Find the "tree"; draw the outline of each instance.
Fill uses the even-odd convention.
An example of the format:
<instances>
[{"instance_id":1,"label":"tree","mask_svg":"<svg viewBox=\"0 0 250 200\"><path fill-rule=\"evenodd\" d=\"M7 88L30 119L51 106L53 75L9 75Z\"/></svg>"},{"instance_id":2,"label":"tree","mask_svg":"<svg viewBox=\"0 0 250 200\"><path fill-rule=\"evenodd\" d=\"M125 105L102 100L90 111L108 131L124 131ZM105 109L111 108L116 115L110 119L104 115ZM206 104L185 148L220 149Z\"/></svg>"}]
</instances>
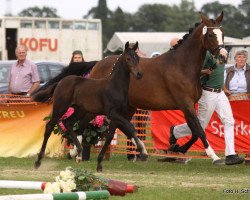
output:
<instances>
[{"instance_id":1,"label":"tree","mask_svg":"<svg viewBox=\"0 0 250 200\"><path fill-rule=\"evenodd\" d=\"M196 12L194 3L193 1L183 0L182 0L179 6L175 5L172 7L171 8L172 11L168 17L169 19L169 24L166 30L169 31L182 31L187 32L190 27L194 27L194 24L199 21L200 21L200 17L198 13Z\"/></svg>"},{"instance_id":2,"label":"tree","mask_svg":"<svg viewBox=\"0 0 250 200\"><path fill-rule=\"evenodd\" d=\"M17 15L21 16L36 17L48 17L57 18L61 17L57 15L57 9L49 7L44 6L44 7L41 8L37 7L31 7L23 10Z\"/></svg>"},{"instance_id":3,"label":"tree","mask_svg":"<svg viewBox=\"0 0 250 200\"><path fill-rule=\"evenodd\" d=\"M221 12L222 11L224 12L223 21L222 23L225 34L225 35L233 37L241 38L244 37L245 33L244 29L245 25L245 19L244 15L240 12L241 11L234 6L229 4L220 4L217 0L216 2L205 4L201 9L203 13L211 18L214 18L218 16ZM241 31L234 31L237 29L241 29Z\"/></svg>"},{"instance_id":4,"label":"tree","mask_svg":"<svg viewBox=\"0 0 250 200\"><path fill-rule=\"evenodd\" d=\"M243 11L245 17L244 20L244 27L242 27L243 31L242 29L244 37L249 36L250 28L250 1L248 0L244 0L241 2L243 3L239 5L239 8L242 12Z\"/></svg>"},{"instance_id":5,"label":"tree","mask_svg":"<svg viewBox=\"0 0 250 200\"><path fill-rule=\"evenodd\" d=\"M132 15L128 13L124 13L122 9L119 6L112 14L109 20L109 25L110 29L108 30L107 31L107 36L110 37L115 33L113 32L125 32L130 30L132 18Z\"/></svg>"},{"instance_id":6,"label":"tree","mask_svg":"<svg viewBox=\"0 0 250 200\"><path fill-rule=\"evenodd\" d=\"M101 19L102 23L103 37L102 36L103 42L103 46L107 46L106 45L109 39L108 38L107 33L109 32L110 26L109 20L112 14L112 12L108 9L107 5L106 0L99 0L98 3L97 7L92 8L85 17L89 17Z\"/></svg>"}]
</instances>

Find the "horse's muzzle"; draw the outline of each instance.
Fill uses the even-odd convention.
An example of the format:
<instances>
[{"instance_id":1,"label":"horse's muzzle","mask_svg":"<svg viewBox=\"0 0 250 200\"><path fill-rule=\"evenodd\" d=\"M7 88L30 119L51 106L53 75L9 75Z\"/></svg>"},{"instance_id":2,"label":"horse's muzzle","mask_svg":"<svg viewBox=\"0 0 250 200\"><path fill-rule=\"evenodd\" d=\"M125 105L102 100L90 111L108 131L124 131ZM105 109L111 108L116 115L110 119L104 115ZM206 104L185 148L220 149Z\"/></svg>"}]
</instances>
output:
<instances>
[{"instance_id":1,"label":"horse's muzzle","mask_svg":"<svg viewBox=\"0 0 250 200\"><path fill-rule=\"evenodd\" d=\"M141 72L137 72L136 77L137 80L141 79L143 77L143 73Z\"/></svg>"}]
</instances>

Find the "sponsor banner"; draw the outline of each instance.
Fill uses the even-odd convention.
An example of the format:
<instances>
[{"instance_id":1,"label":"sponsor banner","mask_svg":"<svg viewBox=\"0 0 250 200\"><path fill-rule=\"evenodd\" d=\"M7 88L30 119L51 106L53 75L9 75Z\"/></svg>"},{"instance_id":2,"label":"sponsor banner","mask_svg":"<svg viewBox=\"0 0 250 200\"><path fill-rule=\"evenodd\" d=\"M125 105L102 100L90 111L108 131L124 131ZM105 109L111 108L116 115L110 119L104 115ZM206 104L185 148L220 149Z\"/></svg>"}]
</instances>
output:
<instances>
[{"instance_id":1,"label":"sponsor banner","mask_svg":"<svg viewBox=\"0 0 250 200\"><path fill-rule=\"evenodd\" d=\"M16 104L0 104L0 153L0 157L8 157L12 156L17 157L28 157L37 155L40 150L42 144L45 128L45 121L42 119L49 114L51 110L51 105L45 104L24 104L20 105ZM50 138L49 138L46 150L45 155L49 157L58 157L63 155L63 146L61 142L61 137L56 135L52 133Z\"/></svg>"},{"instance_id":2,"label":"sponsor banner","mask_svg":"<svg viewBox=\"0 0 250 200\"><path fill-rule=\"evenodd\" d=\"M154 147L157 149L161 149L166 150L169 146L168 138L169 140L169 130L172 125L178 125L186 122L182 112L178 110L172 111L152 111L151 116L151 130L154 141ZM230 101L232 108L235 121L234 129L235 135L235 147L236 151L244 151L242 152L250 151L250 100L242 100L240 101ZM213 149L217 151L224 151L225 147L224 136L224 128L218 117L216 113L214 113L206 130L206 135L209 142ZM198 150L203 151L204 149L202 144L199 139L191 148L191 150ZM185 144L190 138L189 136L184 138L179 139L178 142L181 145Z\"/></svg>"}]
</instances>

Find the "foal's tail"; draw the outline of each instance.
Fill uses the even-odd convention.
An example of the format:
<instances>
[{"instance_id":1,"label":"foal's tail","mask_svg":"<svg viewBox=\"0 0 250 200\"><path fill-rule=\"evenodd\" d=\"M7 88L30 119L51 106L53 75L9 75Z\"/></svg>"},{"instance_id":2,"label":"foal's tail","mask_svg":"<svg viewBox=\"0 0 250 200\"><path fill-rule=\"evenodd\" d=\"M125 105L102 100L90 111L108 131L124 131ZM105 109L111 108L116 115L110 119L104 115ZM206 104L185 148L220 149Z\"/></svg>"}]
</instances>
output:
<instances>
[{"instance_id":1,"label":"foal's tail","mask_svg":"<svg viewBox=\"0 0 250 200\"><path fill-rule=\"evenodd\" d=\"M67 67L63 69L63 71L55 77L47 82L46 84L42 86L37 90L33 92L32 96L36 96L38 94L42 94L42 93L44 90L46 94L46 90L50 88L52 85L52 88L54 84L58 84L59 81L68 76L71 75L83 76L85 74L90 72L90 71L98 61L89 61L91 62L86 62L72 63ZM53 93L52 92L50 97L52 97Z\"/></svg>"},{"instance_id":2,"label":"foal's tail","mask_svg":"<svg viewBox=\"0 0 250 200\"><path fill-rule=\"evenodd\" d=\"M58 83L57 82L55 83L54 84L49 86L45 89L35 93L31 95L32 99L37 102L46 102L50 100L53 95L55 89Z\"/></svg>"}]
</instances>

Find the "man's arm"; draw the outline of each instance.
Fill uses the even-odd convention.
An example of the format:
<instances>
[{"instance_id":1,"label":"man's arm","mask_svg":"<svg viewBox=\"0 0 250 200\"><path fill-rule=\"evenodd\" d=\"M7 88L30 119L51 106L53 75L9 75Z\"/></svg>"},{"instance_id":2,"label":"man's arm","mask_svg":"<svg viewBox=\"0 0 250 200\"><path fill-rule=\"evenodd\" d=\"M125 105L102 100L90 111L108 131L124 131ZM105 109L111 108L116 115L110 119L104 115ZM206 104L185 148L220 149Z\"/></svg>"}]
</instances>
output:
<instances>
[{"instance_id":1,"label":"man's arm","mask_svg":"<svg viewBox=\"0 0 250 200\"><path fill-rule=\"evenodd\" d=\"M33 92L39 88L40 84L40 82L36 82L34 83L33 83L32 87L30 89L27 94L27 96L30 96Z\"/></svg>"}]
</instances>

